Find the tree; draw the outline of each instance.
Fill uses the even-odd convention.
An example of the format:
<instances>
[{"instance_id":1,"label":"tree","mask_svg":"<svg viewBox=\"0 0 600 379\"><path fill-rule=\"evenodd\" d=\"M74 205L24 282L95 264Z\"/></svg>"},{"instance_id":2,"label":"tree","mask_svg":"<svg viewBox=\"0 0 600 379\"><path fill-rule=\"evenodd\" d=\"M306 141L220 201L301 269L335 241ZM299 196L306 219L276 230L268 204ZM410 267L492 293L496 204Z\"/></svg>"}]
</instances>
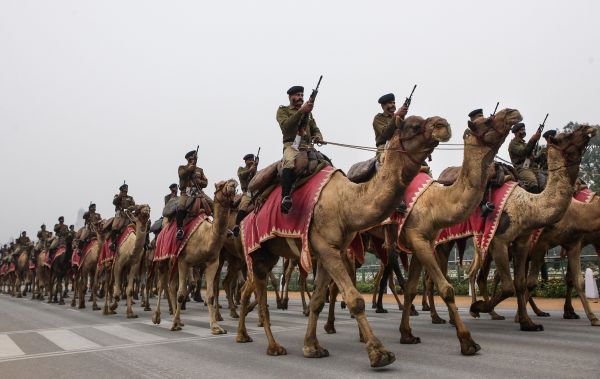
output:
<instances>
[{"instance_id":1,"label":"tree","mask_svg":"<svg viewBox=\"0 0 600 379\"><path fill-rule=\"evenodd\" d=\"M595 192L600 193L600 135L596 134L591 140L585 153L583 156L580 168L580 176L587 184L590 189ZM565 131L571 131L582 124L571 121L562 129ZM600 126L596 125L594 126L597 128Z\"/></svg>"}]
</instances>

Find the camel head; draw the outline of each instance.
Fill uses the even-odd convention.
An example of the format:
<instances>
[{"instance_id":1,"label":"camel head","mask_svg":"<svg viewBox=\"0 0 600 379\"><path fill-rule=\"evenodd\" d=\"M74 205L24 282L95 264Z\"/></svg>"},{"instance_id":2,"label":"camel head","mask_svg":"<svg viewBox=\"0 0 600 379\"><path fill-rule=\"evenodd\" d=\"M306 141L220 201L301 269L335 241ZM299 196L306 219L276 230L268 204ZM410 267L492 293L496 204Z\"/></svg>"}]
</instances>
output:
<instances>
[{"instance_id":1,"label":"camel head","mask_svg":"<svg viewBox=\"0 0 600 379\"><path fill-rule=\"evenodd\" d=\"M555 137L549 136L548 139L548 154L550 159L550 154L559 152L565 160L565 164L567 168L574 168L575 171L573 181L575 180L579 169L579 165L586 148L591 139L596 135L597 129L588 125L580 125L571 132L565 132L557 134ZM554 168L549 167L549 171Z\"/></svg>"},{"instance_id":2,"label":"camel head","mask_svg":"<svg viewBox=\"0 0 600 379\"><path fill-rule=\"evenodd\" d=\"M227 179L229 180L221 181L215 184L215 188L214 201L222 206L226 208L231 208L233 204L236 195L237 189L238 184L236 180L232 179Z\"/></svg>"},{"instance_id":3,"label":"camel head","mask_svg":"<svg viewBox=\"0 0 600 379\"><path fill-rule=\"evenodd\" d=\"M406 151L411 156L417 157L423 154L423 159L432 152L435 147L441 142L447 142L451 137L451 129L449 123L443 118L437 116L431 117L425 119L419 116L409 116L400 124L398 134L402 146L402 150Z\"/></svg>"},{"instance_id":4,"label":"camel head","mask_svg":"<svg viewBox=\"0 0 600 379\"><path fill-rule=\"evenodd\" d=\"M141 204L130 207L129 211L132 219L135 223L140 225L145 226L150 216L150 206L146 204Z\"/></svg>"},{"instance_id":5,"label":"camel head","mask_svg":"<svg viewBox=\"0 0 600 379\"><path fill-rule=\"evenodd\" d=\"M478 142L483 145L497 150L501 146L508 135L513 125L523 120L519 111L517 110L506 108L487 118L483 117L479 118L474 121L468 121L468 129L465 135L471 135L475 136Z\"/></svg>"}]
</instances>

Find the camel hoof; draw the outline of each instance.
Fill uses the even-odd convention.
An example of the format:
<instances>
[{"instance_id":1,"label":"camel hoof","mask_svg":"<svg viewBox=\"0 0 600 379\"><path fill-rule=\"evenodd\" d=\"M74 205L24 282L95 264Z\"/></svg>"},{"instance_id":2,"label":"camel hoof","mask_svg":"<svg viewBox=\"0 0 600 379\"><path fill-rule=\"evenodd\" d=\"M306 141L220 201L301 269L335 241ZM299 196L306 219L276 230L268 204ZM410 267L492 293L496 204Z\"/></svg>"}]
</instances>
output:
<instances>
[{"instance_id":1,"label":"camel hoof","mask_svg":"<svg viewBox=\"0 0 600 379\"><path fill-rule=\"evenodd\" d=\"M382 308L380 308L378 307L375 312L378 313L388 313L388 311L386 309Z\"/></svg>"},{"instance_id":2,"label":"camel hoof","mask_svg":"<svg viewBox=\"0 0 600 379\"><path fill-rule=\"evenodd\" d=\"M157 313L153 314L152 319L153 324L157 325L161 323L161 319L160 314L155 314Z\"/></svg>"},{"instance_id":3,"label":"camel hoof","mask_svg":"<svg viewBox=\"0 0 600 379\"><path fill-rule=\"evenodd\" d=\"M550 317L550 314L546 312L542 312L544 311L540 312L540 313L536 315L539 317Z\"/></svg>"},{"instance_id":4,"label":"camel hoof","mask_svg":"<svg viewBox=\"0 0 600 379\"><path fill-rule=\"evenodd\" d=\"M138 315L133 313L129 313L131 314L127 314L127 318L130 319L134 318L138 318Z\"/></svg>"},{"instance_id":5,"label":"camel hoof","mask_svg":"<svg viewBox=\"0 0 600 379\"><path fill-rule=\"evenodd\" d=\"M336 331L335 327L333 323L327 323L324 325L324 329L327 334L335 334L336 332Z\"/></svg>"},{"instance_id":6,"label":"camel hoof","mask_svg":"<svg viewBox=\"0 0 600 379\"><path fill-rule=\"evenodd\" d=\"M566 319L580 319L580 316L574 312L566 312L563 314L563 318Z\"/></svg>"},{"instance_id":7,"label":"camel hoof","mask_svg":"<svg viewBox=\"0 0 600 379\"><path fill-rule=\"evenodd\" d=\"M479 344L475 343L472 339L469 338L466 342L465 340L463 345L463 341L461 341L461 354L467 356L475 355L481 348Z\"/></svg>"},{"instance_id":8,"label":"camel hoof","mask_svg":"<svg viewBox=\"0 0 600 379\"><path fill-rule=\"evenodd\" d=\"M429 305L422 305L422 311L430 311L431 309Z\"/></svg>"},{"instance_id":9,"label":"camel hoof","mask_svg":"<svg viewBox=\"0 0 600 379\"><path fill-rule=\"evenodd\" d=\"M237 319L239 319L239 316L235 310L230 310L230 318Z\"/></svg>"},{"instance_id":10,"label":"camel hoof","mask_svg":"<svg viewBox=\"0 0 600 379\"><path fill-rule=\"evenodd\" d=\"M95 305L94 304L92 308L94 312L95 311L101 310L101 308L99 306Z\"/></svg>"},{"instance_id":11,"label":"camel hoof","mask_svg":"<svg viewBox=\"0 0 600 379\"><path fill-rule=\"evenodd\" d=\"M65 305L65 304L64 300L61 300L57 303L60 305Z\"/></svg>"},{"instance_id":12,"label":"camel hoof","mask_svg":"<svg viewBox=\"0 0 600 379\"><path fill-rule=\"evenodd\" d=\"M133 295L133 300L139 300L139 296L136 294Z\"/></svg>"},{"instance_id":13,"label":"camel hoof","mask_svg":"<svg viewBox=\"0 0 600 379\"><path fill-rule=\"evenodd\" d=\"M433 316L432 317L432 324L445 324L447 322L446 320L441 318L437 315Z\"/></svg>"},{"instance_id":14,"label":"camel hoof","mask_svg":"<svg viewBox=\"0 0 600 379\"><path fill-rule=\"evenodd\" d=\"M113 302L110 306L110 310L112 311L115 311L117 309L118 305L119 304L115 302L114 304Z\"/></svg>"},{"instance_id":15,"label":"camel hoof","mask_svg":"<svg viewBox=\"0 0 600 379\"><path fill-rule=\"evenodd\" d=\"M591 320L591 325L594 326L600 326L600 320L597 318L595 318Z\"/></svg>"},{"instance_id":16,"label":"camel hoof","mask_svg":"<svg viewBox=\"0 0 600 379\"><path fill-rule=\"evenodd\" d=\"M267 350L267 355L273 356L286 355L287 355L287 352L285 348L278 344L273 345L275 346L270 346Z\"/></svg>"},{"instance_id":17,"label":"camel hoof","mask_svg":"<svg viewBox=\"0 0 600 379\"><path fill-rule=\"evenodd\" d=\"M180 331L182 330L181 326L175 325L174 324L171 328L171 331Z\"/></svg>"},{"instance_id":18,"label":"camel hoof","mask_svg":"<svg viewBox=\"0 0 600 379\"><path fill-rule=\"evenodd\" d=\"M401 336L400 343L403 344L416 344L421 343L421 339L412 335L408 335L410 336Z\"/></svg>"},{"instance_id":19,"label":"camel hoof","mask_svg":"<svg viewBox=\"0 0 600 379\"><path fill-rule=\"evenodd\" d=\"M219 313L216 314L216 319L218 322L223 321L224 321L224 320L221 314Z\"/></svg>"},{"instance_id":20,"label":"camel hoof","mask_svg":"<svg viewBox=\"0 0 600 379\"><path fill-rule=\"evenodd\" d=\"M144 306L144 311L149 312L147 311L152 311L151 307L150 306L146 306L145 308Z\"/></svg>"},{"instance_id":21,"label":"camel hoof","mask_svg":"<svg viewBox=\"0 0 600 379\"><path fill-rule=\"evenodd\" d=\"M222 328L223 327L218 326L215 326L211 327L211 332L214 336L215 335L227 334L227 331Z\"/></svg>"},{"instance_id":22,"label":"camel hoof","mask_svg":"<svg viewBox=\"0 0 600 379\"><path fill-rule=\"evenodd\" d=\"M310 315L310 311L309 309L305 309L304 311L303 309L303 314L306 318L307 317Z\"/></svg>"},{"instance_id":23,"label":"camel hoof","mask_svg":"<svg viewBox=\"0 0 600 379\"><path fill-rule=\"evenodd\" d=\"M543 325L539 324L529 323L521 323L520 326L520 330L523 331L543 331L544 329Z\"/></svg>"},{"instance_id":24,"label":"camel hoof","mask_svg":"<svg viewBox=\"0 0 600 379\"><path fill-rule=\"evenodd\" d=\"M246 343L253 342L253 339L249 336L247 334L243 335L238 334L236 338L236 342L239 343Z\"/></svg>"},{"instance_id":25,"label":"camel hoof","mask_svg":"<svg viewBox=\"0 0 600 379\"><path fill-rule=\"evenodd\" d=\"M471 304L470 308L470 312L481 313L489 313L493 310L490 306L489 303L487 303L481 300L479 300Z\"/></svg>"},{"instance_id":26,"label":"camel hoof","mask_svg":"<svg viewBox=\"0 0 600 379\"><path fill-rule=\"evenodd\" d=\"M370 308L375 309L377 308L377 304L374 302L373 304L372 302L372 307Z\"/></svg>"},{"instance_id":27,"label":"camel hoof","mask_svg":"<svg viewBox=\"0 0 600 379\"><path fill-rule=\"evenodd\" d=\"M304 357L309 358L318 358L327 357L330 355L329 354L328 350L323 348L319 346L315 348L316 347L309 347L305 346L303 349L303 353Z\"/></svg>"},{"instance_id":28,"label":"camel hoof","mask_svg":"<svg viewBox=\"0 0 600 379\"><path fill-rule=\"evenodd\" d=\"M72 308L75 308L76 306L76 304L73 300L70 305L71 305Z\"/></svg>"},{"instance_id":29,"label":"camel hoof","mask_svg":"<svg viewBox=\"0 0 600 379\"><path fill-rule=\"evenodd\" d=\"M198 295L195 295L193 298L194 302L202 302L204 301L202 297Z\"/></svg>"},{"instance_id":30,"label":"camel hoof","mask_svg":"<svg viewBox=\"0 0 600 379\"><path fill-rule=\"evenodd\" d=\"M345 301L341 301L340 305L341 309L346 309L346 305Z\"/></svg>"},{"instance_id":31,"label":"camel hoof","mask_svg":"<svg viewBox=\"0 0 600 379\"><path fill-rule=\"evenodd\" d=\"M419 314L414 307L413 305L411 308L410 316L418 316Z\"/></svg>"},{"instance_id":32,"label":"camel hoof","mask_svg":"<svg viewBox=\"0 0 600 379\"><path fill-rule=\"evenodd\" d=\"M379 351L373 351L369 353L370 365L374 368L383 367L389 365L395 361L395 354L383 349Z\"/></svg>"},{"instance_id":33,"label":"camel hoof","mask_svg":"<svg viewBox=\"0 0 600 379\"><path fill-rule=\"evenodd\" d=\"M490 319L493 320L505 320L505 317L497 314L494 314L490 316Z\"/></svg>"},{"instance_id":34,"label":"camel hoof","mask_svg":"<svg viewBox=\"0 0 600 379\"><path fill-rule=\"evenodd\" d=\"M78 308L79 309L85 309L86 308L85 303L81 303Z\"/></svg>"}]
</instances>

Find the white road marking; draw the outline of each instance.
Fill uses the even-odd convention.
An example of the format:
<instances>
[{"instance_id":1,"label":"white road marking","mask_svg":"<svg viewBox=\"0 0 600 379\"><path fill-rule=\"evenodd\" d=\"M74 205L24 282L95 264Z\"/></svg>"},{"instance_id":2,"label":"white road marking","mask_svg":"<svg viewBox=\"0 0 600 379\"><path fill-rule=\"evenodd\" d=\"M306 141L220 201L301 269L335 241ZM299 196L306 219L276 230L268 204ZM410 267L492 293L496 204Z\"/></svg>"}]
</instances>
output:
<instances>
[{"instance_id":1,"label":"white road marking","mask_svg":"<svg viewBox=\"0 0 600 379\"><path fill-rule=\"evenodd\" d=\"M5 334L0 334L0 358L12 357L26 355L10 337L9 335Z\"/></svg>"},{"instance_id":2,"label":"white road marking","mask_svg":"<svg viewBox=\"0 0 600 379\"><path fill-rule=\"evenodd\" d=\"M101 347L100 345L81 336L77 334L70 330L62 329L55 330L42 331L38 333L64 350L74 350L96 348Z\"/></svg>"},{"instance_id":3,"label":"white road marking","mask_svg":"<svg viewBox=\"0 0 600 379\"><path fill-rule=\"evenodd\" d=\"M93 328L101 331L115 336L121 338L134 342L138 343L158 341L166 339L164 337L139 331L135 329L125 327L121 325L106 325L102 326L97 326Z\"/></svg>"}]
</instances>

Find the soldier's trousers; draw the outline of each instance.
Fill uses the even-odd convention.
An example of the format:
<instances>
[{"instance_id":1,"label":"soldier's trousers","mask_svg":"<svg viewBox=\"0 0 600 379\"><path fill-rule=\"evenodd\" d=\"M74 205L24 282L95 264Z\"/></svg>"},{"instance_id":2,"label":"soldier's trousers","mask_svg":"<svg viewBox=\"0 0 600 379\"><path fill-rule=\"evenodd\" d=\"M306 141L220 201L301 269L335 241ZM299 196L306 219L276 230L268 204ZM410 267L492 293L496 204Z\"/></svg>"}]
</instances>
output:
<instances>
[{"instance_id":1,"label":"soldier's trousers","mask_svg":"<svg viewBox=\"0 0 600 379\"><path fill-rule=\"evenodd\" d=\"M532 192L539 192L539 185L537 177L535 172L530 168L525 168L519 167L521 168L517 168L517 172L518 178L522 185L527 191Z\"/></svg>"},{"instance_id":2,"label":"soldier's trousers","mask_svg":"<svg viewBox=\"0 0 600 379\"><path fill-rule=\"evenodd\" d=\"M284 143L283 155L282 162L282 168L286 168L293 169L295 168L295 161L296 157L299 155L299 150L298 150L293 147L292 148L292 143Z\"/></svg>"}]
</instances>

